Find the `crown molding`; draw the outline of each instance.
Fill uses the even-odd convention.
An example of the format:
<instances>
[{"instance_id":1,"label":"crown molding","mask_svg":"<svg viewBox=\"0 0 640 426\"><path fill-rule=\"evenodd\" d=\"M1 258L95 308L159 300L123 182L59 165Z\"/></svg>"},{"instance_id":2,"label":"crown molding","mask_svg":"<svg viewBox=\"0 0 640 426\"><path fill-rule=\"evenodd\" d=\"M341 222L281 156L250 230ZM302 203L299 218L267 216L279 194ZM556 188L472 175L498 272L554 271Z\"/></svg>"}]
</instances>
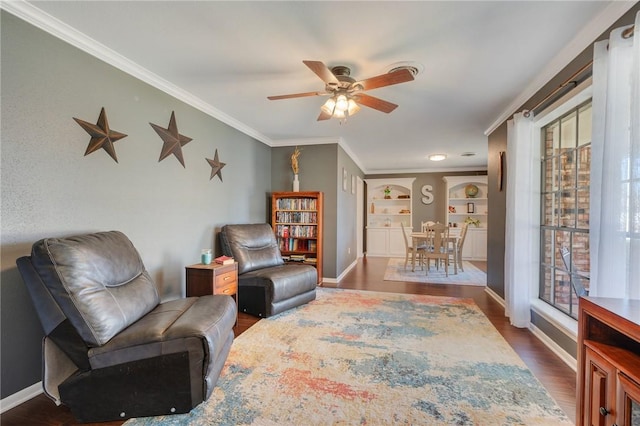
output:
<instances>
[{"instance_id":1,"label":"crown molding","mask_svg":"<svg viewBox=\"0 0 640 426\"><path fill-rule=\"evenodd\" d=\"M321 137L317 138L308 138L286 139L275 140L271 143L273 147L296 146L311 145L336 144L340 146L361 170L365 174L367 173L360 160L346 143L342 137Z\"/></svg>"},{"instance_id":2,"label":"crown molding","mask_svg":"<svg viewBox=\"0 0 640 426\"><path fill-rule=\"evenodd\" d=\"M533 96L546 84L586 48L591 44L617 20L635 5L637 1L613 1L572 39L549 63L538 75L510 105L500 115L485 131L483 135L487 136L491 133L503 123Z\"/></svg>"},{"instance_id":3,"label":"crown molding","mask_svg":"<svg viewBox=\"0 0 640 426\"><path fill-rule=\"evenodd\" d=\"M104 45L89 37L24 0L16 0L14 1L0 1L0 8L61 40L146 83L191 106L214 118L267 145L272 147L272 140L263 134L221 111L189 92L173 84Z\"/></svg>"},{"instance_id":4,"label":"crown molding","mask_svg":"<svg viewBox=\"0 0 640 426\"><path fill-rule=\"evenodd\" d=\"M399 174L422 173L438 173L461 172L469 172L488 171L488 167L484 166L478 167L444 167L434 168L412 169L403 169L399 170L395 169L378 169L370 170L366 172L367 176L372 176L386 174Z\"/></svg>"},{"instance_id":5,"label":"crown molding","mask_svg":"<svg viewBox=\"0 0 640 426\"><path fill-rule=\"evenodd\" d=\"M334 144L339 144L341 138L337 137L321 137L317 138L300 138L284 139L272 140L272 147L281 147L296 146L311 145Z\"/></svg>"}]
</instances>

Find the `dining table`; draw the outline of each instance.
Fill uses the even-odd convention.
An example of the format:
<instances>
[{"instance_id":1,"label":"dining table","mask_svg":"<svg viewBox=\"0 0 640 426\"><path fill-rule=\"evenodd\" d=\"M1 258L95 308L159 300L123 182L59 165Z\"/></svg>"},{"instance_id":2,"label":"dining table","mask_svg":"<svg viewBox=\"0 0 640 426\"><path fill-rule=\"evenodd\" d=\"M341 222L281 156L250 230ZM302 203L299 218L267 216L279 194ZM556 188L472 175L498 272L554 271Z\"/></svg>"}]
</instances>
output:
<instances>
[{"instance_id":1,"label":"dining table","mask_svg":"<svg viewBox=\"0 0 640 426\"><path fill-rule=\"evenodd\" d=\"M454 227L449 227L449 235L446 239L447 248L451 244L453 252L454 258L454 274L457 274L457 269L458 261L457 256L458 254L456 249L458 242L459 236L460 238L459 232L460 228ZM416 271L415 270L415 261L417 254L417 248L421 242L428 242L429 238L429 234L426 232L412 232L410 235L412 239L412 258L411 262L412 268L412 272Z\"/></svg>"}]
</instances>

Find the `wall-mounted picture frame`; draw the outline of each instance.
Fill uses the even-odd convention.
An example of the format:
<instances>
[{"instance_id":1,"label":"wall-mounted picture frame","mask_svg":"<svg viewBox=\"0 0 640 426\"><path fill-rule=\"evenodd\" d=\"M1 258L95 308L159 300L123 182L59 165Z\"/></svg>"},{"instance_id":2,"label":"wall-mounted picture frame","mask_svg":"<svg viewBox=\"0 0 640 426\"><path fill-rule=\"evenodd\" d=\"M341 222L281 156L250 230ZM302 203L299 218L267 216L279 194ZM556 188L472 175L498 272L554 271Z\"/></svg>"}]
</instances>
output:
<instances>
[{"instance_id":1,"label":"wall-mounted picture frame","mask_svg":"<svg viewBox=\"0 0 640 426\"><path fill-rule=\"evenodd\" d=\"M342 184L342 189L345 193L347 190L347 186L348 174L346 168L343 167L342 171L343 175Z\"/></svg>"},{"instance_id":2,"label":"wall-mounted picture frame","mask_svg":"<svg viewBox=\"0 0 640 426\"><path fill-rule=\"evenodd\" d=\"M353 175L351 177L351 194L355 194L356 192L356 177L357 176Z\"/></svg>"},{"instance_id":3,"label":"wall-mounted picture frame","mask_svg":"<svg viewBox=\"0 0 640 426\"><path fill-rule=\"evenodd\" d=\"M500 151L498 155L498 172L497 181L498 191L503 191L503 179L504 169L505 151Z\"/></svg>"},{"instance_id":4,"label":"wall-mounted picture frame","mask_svg":"<svg viewBox=\"0 0 640 426\"><path fill-rule=\"evenodd\" d=\"M467 203L467 213L471 213L469 214L475 213L475 204L471 202Z\"/></svg>"}]
</instances>

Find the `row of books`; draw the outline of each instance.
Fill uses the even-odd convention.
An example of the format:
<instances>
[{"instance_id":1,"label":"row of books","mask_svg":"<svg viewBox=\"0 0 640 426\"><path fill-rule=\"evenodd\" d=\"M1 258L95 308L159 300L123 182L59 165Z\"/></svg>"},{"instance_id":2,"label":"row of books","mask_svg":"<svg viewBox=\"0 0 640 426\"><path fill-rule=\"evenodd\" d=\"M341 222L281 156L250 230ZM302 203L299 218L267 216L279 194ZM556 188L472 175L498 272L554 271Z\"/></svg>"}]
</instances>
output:
<instances>
[{"instance_id":1,"label":"row of books","mask_svg":"<svg viewBox=\"0 0 640 426\"><path fill-rule=\"evenodd\" d=\"M303 254L301 255L291 254L293 255L288 255L282 256L283 260L286 262L297 262L311 264L317 264L317 258L313 257L307 257Z\"/></svg>"},{"instance_id":2,"label":"row of books","mask_svg":"<svg viewBox=\"0 0 640 426\"><path fill-rule=\"evenodd\" d=\"M276 201L277 209L288 210L315 210L317 207L317 202L316 198L281 198Z\"/></svg>"},{"instance_id":3,"label":"row of books","mask_svg":"<svg viewBox=\"0 0 640 426\"><path fill-rule=\"evenodd\" d=\"M283 238L297 237L300 238L313 238L317 237L317 227L315 226L293 225L295 226L281 225L277 225L276 230L276 235Z\"/></svg>"},{"instance_id":4,"label":"row of books","mask_svg":"<svg viewBox=\"0 0 640 426\"><path fill-rule=\"evenodd\" d=\"M277 238L278 242L279 248L282 252L294 251L298 251L317 252L317 240L305 240L293 238Z\"/></svg>"},{"instance_id":5,"label":"row of books","mask_svg":"<svg viewBox=\"0 0 640 426\"><path fill-rule=\"evenodd\" d=\"M276 223L317 223L317 212L296 212L280 211L276 211Z\"/></svg>"}]
</instances>

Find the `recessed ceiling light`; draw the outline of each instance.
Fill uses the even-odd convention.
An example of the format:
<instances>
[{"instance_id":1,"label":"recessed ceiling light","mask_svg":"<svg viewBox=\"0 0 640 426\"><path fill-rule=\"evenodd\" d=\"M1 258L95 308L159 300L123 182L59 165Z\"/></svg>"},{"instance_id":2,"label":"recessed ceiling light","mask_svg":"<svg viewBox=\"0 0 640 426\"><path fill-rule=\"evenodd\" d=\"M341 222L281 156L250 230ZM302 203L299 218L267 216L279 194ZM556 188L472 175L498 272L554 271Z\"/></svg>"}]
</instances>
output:
<instances>
[{"instance_id":1,"label":"recessed ceiling light","mask_svg":"<svg viewBox=\"0 0 640 426\"><path fill-rule=\"evenodd\" d=\"M465 152L461 154L461 156L466 157L474 156L477 154L474 152Z\"/></svg>"},{"instance_id":2,"label":"recessed ceiling light","mask_svg":"<svg viewBox=\"0 0 640 426\"><path fill-rule=\"evenodd\" d=\"M447 155L445 154L433 154L428 156L429 160L434 161L441 161L447 158Z\"/></svg>"}]
</instances>

